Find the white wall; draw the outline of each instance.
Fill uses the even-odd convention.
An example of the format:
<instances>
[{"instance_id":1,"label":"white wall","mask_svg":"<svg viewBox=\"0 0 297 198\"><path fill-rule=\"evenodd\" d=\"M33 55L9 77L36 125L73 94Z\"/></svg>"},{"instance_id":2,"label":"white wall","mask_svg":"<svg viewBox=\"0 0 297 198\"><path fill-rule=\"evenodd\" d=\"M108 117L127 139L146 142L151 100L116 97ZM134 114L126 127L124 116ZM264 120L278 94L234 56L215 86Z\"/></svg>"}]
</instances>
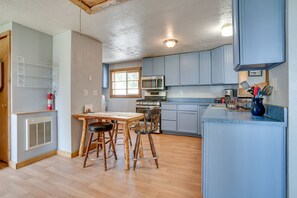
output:
<instances>
[{"instance_id":1,"label":"white wall","mask_svg":"<svg viewBox=\"0 0 297 198\"><path fill-rule=\"evenodd\" d=\"M58 148L59 150L71 152L71 31L70 31L57 35L53 37L53 64L59 67L59 89L56 96L56 109L58 109Z\"/></svg>"},{"instance_id":2,"label":"white wall","mask_svg":"<svg viewBox=\"0 0 297 198\"><path fill-rule=\"evenodd\" d=\"M102 44L99 42L86 36L79 34L75 32L72 32L71 53L72 56L71 61L71 113L74 114L78 113L82 113L84 105L88 104L92 104L95 112L101 111L102 82ZM82 123L76 119L72 118L72 153L79 149L81 134ZM83 96L83 91L84 89L88 90L89 94L88 96ZM97 91L97 95L94 95L93 91ZM92 78L89 81L89 75Z\"/></svg>"},{"instance_id":3,"label":"white wall","mask_svg":"<svg viewBox=\"0 0 297 198\"><path fill-rule=\"evenodd\" d=\"M81 121L72 118L72 114L81 113L83 112L83 108L85 104L93 104L94 111L101 111L100 107L102 91L101 92L102 82L101 78L102 74L102 44L99 42L88 37L72 31L70 31L54 36L53 53L53 63L59 66L59 91L56 100L56 104L58 112L59 133L58 138L58 149L66 152L73 153L79 149L82 125ZM83 96L83 90L85 89L89 91L88 96ZM92 94L94 90L97 90L97 95ZM91 74L92 80L88 80Z\"/></svg>"},{"instance_id":4,"label":"white wall","mask_svg":"<svg viewBox=\"0 0 297 198\"><path fill-rule=\"evenodd\" d=\"M288 106L288 64L287 62L283 64L274 68L269 71L269 79L270 85L274 87L273 91L271 96L268 97L268 103L271 104L281 106Z\"/></svg>"},{"instance_id":5,"label":"white wall","mask_svg":"<svg viewBox=\"0 0 297 198\"><path fill-rule=\"evenodd\" d=\"M220 97L224 96L224 89L238 89L238 86L236 85L217 85L215 86L187 86L173 87L169 87L168 90L168 98L211 98Z\"/></svg>"},{"instance_id":6,"label":"white wall","mask_svg":"<svg viewBox=\"0 0 297 198\"><path fill-rule=\"evenodd\" d=\"M297 124L296 120L297 116L297 77L296 79L297 73L297 39L296 35L297 29L297 12L296 14L297 6L297 0L287 0L288 28L288 58L289 90L289 116L288 139L288 198L297 198L297 187L296 189L297 183ZM284 76L283 80L287 81Z\"/></svg>"},{"instance_id":7,"label":"white wall","mask_svg":"<svg viewBox=\"0 0 297 198\"><path fill-rule=\"evenodd\" d=\"M110 90L108 89L103 89L103 95L105 95L108 107L107 109L108 111L125 112L135 112L136 108L136 102L137 98L110 98ZM128 62L112 64L110 66L110 70L113 69L128 68L133 67L137 67L142 66L142 61L134 61L132 62Z\"/></svg>"},{"instance_id":8,"label":"white wall","mask_svg":"<svg viewBox=\"0 0 297 198\"><path fill-rule=\"evenodd\" d=\"M45 110L47 109L47 97L48 89L17 87L17 56L21 56L25 58L25 63L31 63L47 65L52 65L52 44L53 40L52 36L32 29L16 23L12 23L12 62L12 99L12 112L25 112Z\"/></svg>"}]
</instances>

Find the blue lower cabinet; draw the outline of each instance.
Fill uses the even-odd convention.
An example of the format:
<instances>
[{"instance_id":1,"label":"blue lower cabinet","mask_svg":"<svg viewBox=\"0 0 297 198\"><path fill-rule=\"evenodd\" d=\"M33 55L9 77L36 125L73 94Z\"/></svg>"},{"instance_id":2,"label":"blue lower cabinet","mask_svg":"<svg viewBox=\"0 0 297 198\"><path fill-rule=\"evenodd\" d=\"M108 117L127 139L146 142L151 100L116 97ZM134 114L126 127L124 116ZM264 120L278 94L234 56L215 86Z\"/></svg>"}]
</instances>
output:
<instances>
[{"instance_id":1,"label":"blue lower cabinet","mask_svg":"<svg viewBox=\"0 0 297 198\"><path fill-rule=\"evenodd\" d=\"M264 125L234 123L221 121L205 121L203 124L203 152L202 156L203 166L202 176L203 198L286 198L286 128L273 125L264 124Z\"/></svg>"},{"instance_id":2,"label":"blue lower cabinet","mask_svg":"<svg viewBox=\"0 0 297 198\"><path fill-rule=\"evenodd\" d=\"M185 133L199 134L198 133L198 112L190 111L178 111L178 132Z\"/></svg>"},{"instance_id":3,"label":"blue lower cabinet","mask_svg":"<svg viewBox=\"0 0 297 198\"><path fill-rule=\"evenodd\" d=\"M161 129L163 133L169 133L178 135L193 136L201 136L201 115L200 111L203 112L206 110L207 106L203 105L201 106L198 104L172 104L162 103L161 120Z\"/></svg>"},{"instance_id":4,"label":"blue lower cabinet","mask_svg":"<svg viewBox=\"0 0 297 198\"><path fill-rule=\"evenodd\" d=\"M176 125L177 127L176 121L168 120L161 120L161 130L164 131L175 132L177 128Z\"/></svg>"}]
</instances>

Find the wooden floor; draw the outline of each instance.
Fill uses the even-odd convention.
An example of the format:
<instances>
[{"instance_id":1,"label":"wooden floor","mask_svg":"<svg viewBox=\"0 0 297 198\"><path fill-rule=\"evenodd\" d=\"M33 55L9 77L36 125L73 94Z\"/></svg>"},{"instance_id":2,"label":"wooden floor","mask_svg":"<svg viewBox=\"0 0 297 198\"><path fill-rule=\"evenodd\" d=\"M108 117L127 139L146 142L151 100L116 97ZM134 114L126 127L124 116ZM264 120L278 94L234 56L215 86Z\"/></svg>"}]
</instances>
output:
<instances>
[{"instance_id":1,"label":"wooden floor","mask_svg":"<svg viewBox=\"0 0 297 198\"><path fill-rule=\"evenodd\" d=\"M18 170L7 168L0 169L0 197L31 197L82 197L86 198L91 197L115 197L144 198L148 197L153 198L158 198L168 197L177 198L181 197L190 198L201 198L201 138L195 138L167 135L155 135L153 136L159 156L160 169L156 169L154 161L149 161L139 162L137 170L124 171L123 145L117 145L118 157L119 159L115 162L113 158L108 159L108 164L109 170L105 172L102 160L92 161L88 161L88 167L82 168L83 162L82 158L67 159L59 156L55 156L36 163ZM148 139L143 138L144 146L148 149ZM147 150L145 156L152 155ZM133 136L133 144L136 137Z\"/></svg>"}]
</instances>

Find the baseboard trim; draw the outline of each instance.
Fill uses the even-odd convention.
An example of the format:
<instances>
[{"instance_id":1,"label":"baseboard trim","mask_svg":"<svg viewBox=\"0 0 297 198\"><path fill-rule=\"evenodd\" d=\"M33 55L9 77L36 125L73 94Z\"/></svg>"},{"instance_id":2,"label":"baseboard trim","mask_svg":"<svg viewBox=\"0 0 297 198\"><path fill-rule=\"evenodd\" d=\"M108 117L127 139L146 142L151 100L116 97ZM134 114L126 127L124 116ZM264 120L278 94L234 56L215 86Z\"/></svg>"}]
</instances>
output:
<instances>
[{"instance_id":1,"label":"baseboard trim","mask_svg":"<svg viewBox=\"0 0 297 198\"><path fill-rule=\"evenodd\" d=\"M49 152L33 158L22 162L17 163L12 161L9 161L9 167L13 168L14 169L18 169L29 165L42 160L53 156L57 154L57 150L54 150Z\"/></svg>"},{"instance_id":2,"label":"baseboard trim","mask_svg":"<svg viewBox=\"0 0 297 198\"><path fill-rule=\"evenodd\" d=\"M72 153L65 151L62 150L58 150L57 153L57 155L67 158L71 159L72 158L79 156L79 150L76 151ZM92 150L96 148L96 146L97 145L93 144L90 149ZM86 146L84 149L84 153L86 150Z\"/></svg>"}]
</instances>

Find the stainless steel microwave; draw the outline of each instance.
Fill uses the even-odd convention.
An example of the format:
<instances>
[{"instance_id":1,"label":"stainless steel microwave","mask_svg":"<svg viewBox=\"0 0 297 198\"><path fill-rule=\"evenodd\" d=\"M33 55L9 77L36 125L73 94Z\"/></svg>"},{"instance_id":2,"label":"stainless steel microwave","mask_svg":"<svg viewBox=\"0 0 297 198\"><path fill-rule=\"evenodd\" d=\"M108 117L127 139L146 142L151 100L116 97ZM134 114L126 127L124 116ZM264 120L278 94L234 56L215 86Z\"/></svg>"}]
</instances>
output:
<instances>
[{"instance_id":1,"label":"stainless steel microwave","mask_svg":"<svg viewBox=\"0 0 297 198\"><path fill-rule=\"evenodd\" d=\"M165 88L165 77L163 76L145 76L147 77L142 77L141 82L141 88L144 90L164 90Z\"/></svg>"}]
</instances>

